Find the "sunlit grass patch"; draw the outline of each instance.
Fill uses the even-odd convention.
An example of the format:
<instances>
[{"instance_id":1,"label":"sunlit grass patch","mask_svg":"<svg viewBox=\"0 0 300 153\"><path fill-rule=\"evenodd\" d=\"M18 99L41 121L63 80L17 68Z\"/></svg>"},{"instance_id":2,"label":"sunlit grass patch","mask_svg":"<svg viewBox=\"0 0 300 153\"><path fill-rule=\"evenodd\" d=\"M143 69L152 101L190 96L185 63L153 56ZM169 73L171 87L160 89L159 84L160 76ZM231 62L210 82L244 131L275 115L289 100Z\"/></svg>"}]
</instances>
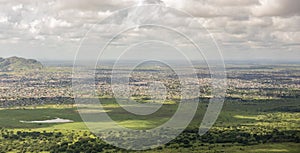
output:
<instances>
[{"instance_id":1,"label":"sunlit grass patch","mask_svg":"<svg viewBox=\"0 0 300 153\"><path fill-rule=\"evenodd\" d=\"M256 120L259 118L256 116L248 116L238 115L234 115L234 118L243 119L251 119Z\"/></svg>"},{"instance_id":2,"label":"sunlit grass patch","mask_svg":"<svg viewBox=\"0 0 300 153\"><path fill-rule=\"evenodd\" d=\"M127 121L122 121L118 123L120 125L127 128L136 129L141 129L148 128L153 126L153 122L145 120L129 120Z\"/></svg>"},{"instance_id":3,"label":"sunlit grass patch","mask_svg":"<svg viewBox=\"0 0 300 153\"><path fill-rule=\"evenodd\" d=\"M116 122L120 125L127 128L134 129L149 129L154 128L162 124L169 119L165 118L164 119L158 120L129 120Z\"/></svg>"},{"instance_id":4,"label":"sunlit grass patch","mask_svg":"<svg viewBox=\"0 0 300 153\"><path fill-rule=\"evenodd\" d=\"M256 152L260 153L264 152L268 153L273 152L281 152L279 153L284 152L289 152L289 150L285 149L255 149L250 152Z\"/></svg>"},{"instance_id":5,"label":"sunlit grass patch","mask_svg":"<svg viewBox=\"0 0 300 153\"><path fill-rule=\"evenodd\" d=\"M88 130L88 129L85 124L84 122L76 122L72 123L67 123L59 124L55 124L49 127L43 128L38 128L41 130L50 130L50 131L55 129L58 130Z\"/></svg>"}]
</instances>

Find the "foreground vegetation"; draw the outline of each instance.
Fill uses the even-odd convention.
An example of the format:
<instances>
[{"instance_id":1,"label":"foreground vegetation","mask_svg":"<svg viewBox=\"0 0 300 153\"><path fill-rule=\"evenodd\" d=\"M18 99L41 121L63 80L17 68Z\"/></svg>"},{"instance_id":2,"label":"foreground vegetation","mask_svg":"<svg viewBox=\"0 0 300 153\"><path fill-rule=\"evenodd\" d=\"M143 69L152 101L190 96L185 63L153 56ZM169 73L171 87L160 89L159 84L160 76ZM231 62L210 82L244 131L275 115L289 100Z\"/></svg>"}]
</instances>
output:
<instances>
[{"instance_id":1,"label":"foreground vegetation","mask_svg":"<svg viewBox=\"0 0 300 153\"><path fill-rule=\"evenodd\" d=\"M198 129L207 105L205 101L201 102L196 115L194 119L187 129L174 140L165 145L153 150L148 150L144 152L295 152L299 152L300 134L300 108L299 99L280 99L276 100L272 100L244 102L226 101L221 114L215 125L209 132L202 136L198 136ZM77 112L77 108L70 105L43 105L43 106L10 108L0 110L0 125L1 129L0 140L0 150L3 152L102 152L129 152L107 144L88 131ZM115 103L113 99L102 99L101 101L105 104L105 108L111 117L121 125L129 128L138 129L149 129L162 124L171 117L177 107L177 103L170 103L165 105L156 113L150 117L140 116L136 116L129 114ZM20 120L39 120L52 119L57 117L74 120L74 123L46 124L45 123L31 124L21 123Z\"/></svg>"}]
</instances>

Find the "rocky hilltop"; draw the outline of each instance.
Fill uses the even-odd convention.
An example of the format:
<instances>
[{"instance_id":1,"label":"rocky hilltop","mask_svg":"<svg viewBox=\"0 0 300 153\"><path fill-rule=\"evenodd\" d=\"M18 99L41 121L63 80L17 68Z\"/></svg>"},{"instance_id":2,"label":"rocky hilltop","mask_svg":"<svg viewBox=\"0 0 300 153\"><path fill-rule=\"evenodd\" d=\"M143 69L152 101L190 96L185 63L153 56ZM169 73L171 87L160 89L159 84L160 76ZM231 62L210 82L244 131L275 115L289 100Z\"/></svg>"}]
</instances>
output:
<instances>
[{"instance_id":1,"label":"rocky hilltop","mask_svg":"<svg viewBox=\"0 0 300 153\"><path fill-rule=\"evenodd\" d=\"M17 57L13 56L15 57L3 58L0 57L0 71L5 72L17 71L32 70L39 70L43 68L43 66L39 61L32 59L28 59Z\"/></svg>"}]
</instances>

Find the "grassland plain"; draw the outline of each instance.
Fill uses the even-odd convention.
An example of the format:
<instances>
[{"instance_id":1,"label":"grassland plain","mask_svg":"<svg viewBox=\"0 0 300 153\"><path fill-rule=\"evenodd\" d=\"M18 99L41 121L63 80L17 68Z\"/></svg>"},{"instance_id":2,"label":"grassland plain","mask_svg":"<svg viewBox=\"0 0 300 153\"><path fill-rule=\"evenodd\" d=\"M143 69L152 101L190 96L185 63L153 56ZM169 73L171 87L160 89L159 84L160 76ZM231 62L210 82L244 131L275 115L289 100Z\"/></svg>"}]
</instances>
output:
<instances>
[{"instance_id":1,"label":"grassland plain","mask_svg":"<svg viewBox=\"0 0 300 153\"><path fill-rule=\"evenodd\" d=\"M299 99L279 99L277 100L272 100L245 102L226 101L222 111L217 121L211 130L206 134L201 137L197 136L197 131L208 103L204 101L199 104L198 110L193 120L186 131L168 144L154 150L149 150L145 152L246 152L300 152L299 148L300 136L300 114L299 112L300 108ZM1 129L0 146L0 150L15 152L22 150L26 152L37 152L41 151L52 152L72 152L72 146L80 143L84 143L83 138L94 140L88 143L101 141L97 143L103 145L101 151L112 152L125 152L127 151L115 148L106 144L94 136L88 129L82 121L76 106L70 105L45 105L41 106L17 107L0 110L0 125ZM139 116L128 113L116 103L113 99L106 98L101 100L106 111L114 121L125 127L135 129L150 129L162 124L168 120L176 110L177 106L176 102L163 105L159 111L149 116ZM29 124L20 122L21 120L25 121L44 120L53 119L56 118L61 118L75 121L71 123L59 123L51 124L43 123ZM40 139L50 143L50 147L36 151L33 146L35 141ZM51 133L55 135L53 139L50 137L43 137L43 134ZM33 132L39 132L35 138L31 136ZM67 142L67 148L62 147L63 142ZM22 148L18 148L18 144L24 144ZM73 147L74 152L77 147ZM58 148L63 150L54 150Z\"/></svg>"}]
</instances>

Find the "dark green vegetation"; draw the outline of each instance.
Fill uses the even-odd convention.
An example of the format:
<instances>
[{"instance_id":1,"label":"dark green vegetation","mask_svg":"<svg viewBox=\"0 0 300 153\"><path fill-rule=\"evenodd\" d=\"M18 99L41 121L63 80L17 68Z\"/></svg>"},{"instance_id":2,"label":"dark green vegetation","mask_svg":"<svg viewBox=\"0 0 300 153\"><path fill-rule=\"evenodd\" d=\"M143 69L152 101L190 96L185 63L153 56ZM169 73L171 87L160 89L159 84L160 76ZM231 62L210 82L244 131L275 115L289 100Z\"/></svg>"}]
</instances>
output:
<instances>
[{"instance_id":1,"label":"dark green vegetation","mask_svg":"<svg viewBox=\"0 0 300 153\"><path fill-rule=\"evenodd\" d=\"M39 70L43 68L43 65L39 62L37 60L31 59L26 59L18 57L12 57L8 58L0 58L0 72L7 72L16 71L33 70Z\"/></svg>"},{"instance_id":2,"label":"dark green vegetation","mask_svg":"<svg viewBox=\"0 0 300 153\"><path fill-rule=\"evenodd\" d=\"M299 99L282 99L280 100L271 100L243 102L226 101L223 109L218 120L214 126L209 132L202 136L198 136L198 128L207 105L205 101L201 102L198 108L197 114L188 128L174 140L163 146L153 150L148 150L145 152L245 152L299 152L300 134L300 108ZM75 108L70 105L45 105L47 106L27 107L23 107L0 110L0 125L1 129L0 148L3 152L40 152L42 151L49 152L129 152L107 144L89 132L82 121ZM171 117L177 107L177 104L169 104L165 105L156 113L150 117L132 115L127 113L115 103L113 99L100 99L110 116L121 125L129 128L138 129L146 129L154 127L163 123ZM52 119L57 117L71 119L75 121L74 123L52 124L32 124L20 123L19 120L37 120Z\"/></svg>"}]
</instances>

